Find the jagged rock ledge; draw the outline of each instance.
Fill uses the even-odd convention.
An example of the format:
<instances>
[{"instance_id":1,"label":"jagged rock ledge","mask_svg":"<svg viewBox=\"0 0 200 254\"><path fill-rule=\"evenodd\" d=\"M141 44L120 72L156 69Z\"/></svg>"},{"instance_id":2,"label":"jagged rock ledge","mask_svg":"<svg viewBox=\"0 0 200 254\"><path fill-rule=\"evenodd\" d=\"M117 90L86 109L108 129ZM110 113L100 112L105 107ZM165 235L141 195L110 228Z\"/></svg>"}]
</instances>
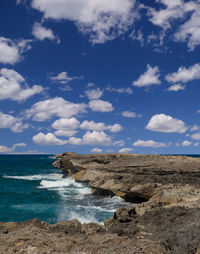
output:
<instances>
[{"instance_id":1,"label":"jagged rock ledge","mask_svg":"<svg viewBox=\"0 0 200 254\"><path fill-rule=\"evenodd\" d=\"M12 222L6 223L0 223L0 253L55 254L98 254L166 254L200 254L200 168L200 159L182 156L171 156L124 154L104 154L80 155L73 153L62 153L58 158L54 165L67 173L77 181L88 182L90 186L100 194L109 195L118 195L132 202L137 202L139 203L131 208L121 208L117 210L111 218L105 221L104 226L93 223L86 224L82 224L76 220L59 222L53 225L41 221L37 219L31 221L16 223Z\"/></svg>"}]
</instances>

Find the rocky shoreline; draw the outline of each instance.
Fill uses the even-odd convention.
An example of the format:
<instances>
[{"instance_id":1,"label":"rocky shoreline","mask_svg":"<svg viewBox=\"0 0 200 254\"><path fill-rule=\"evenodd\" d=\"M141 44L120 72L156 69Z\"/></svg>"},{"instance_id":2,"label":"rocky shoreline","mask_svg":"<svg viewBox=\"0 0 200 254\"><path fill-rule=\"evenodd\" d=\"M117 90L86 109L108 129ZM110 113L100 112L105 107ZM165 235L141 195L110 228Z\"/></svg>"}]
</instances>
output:
<instances>
[{"instance_id":1,"label":"rocky shoreline","mask_svg":"<svg viewBox=\"0 0 200 254\"><path fill-rule=\"evenodd\" d=\"M80 155L68 152L57 156L58 160L53 165L79 182L87 182L93 190L95 195L116 195L121 197L130 202L138 203L131 208L121 208L117 210L111 218L105 221L104 226L94 223L82 224L76 220L60 222L52 225L36 219L30 221L17 223L13 222L5 223L0 223L0 253L25 253L42 254L53 253L88 254L92 253L99 254L110 253L160 254L164 253L191 254L200 254L200 158L194 158L183 156L149 155L123 154L98 154Z\"/></svg>"}]
</instances>

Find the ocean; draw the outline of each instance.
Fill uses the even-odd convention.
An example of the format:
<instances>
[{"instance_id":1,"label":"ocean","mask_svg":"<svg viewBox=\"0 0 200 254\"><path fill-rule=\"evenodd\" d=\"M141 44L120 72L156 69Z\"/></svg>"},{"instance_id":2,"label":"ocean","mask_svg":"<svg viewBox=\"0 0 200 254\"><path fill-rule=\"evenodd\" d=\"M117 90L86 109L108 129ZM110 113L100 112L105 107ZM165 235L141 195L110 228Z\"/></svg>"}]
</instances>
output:
<instances>
[{"instance_id":1,"label":"ocean","mask_svg":"<svg viewBox=\"0 0 200 254\"><path fill-rule=\"evenodd\" d=\"M85 184L75 182L74 180L62 174L60 170L53 167L52 164L55 160L54 155L0 155L0 222L17 221L24 221L32 219L36 217L44 221L51 223L55 223L62 220L78 219L82 223L96 222L102 224L104 220L108 218L113 214L115 210L121 207L127 207L132 204L125 202L120 197L97 197L93 195L90 188Z\"/></svg>"}]
</instances>

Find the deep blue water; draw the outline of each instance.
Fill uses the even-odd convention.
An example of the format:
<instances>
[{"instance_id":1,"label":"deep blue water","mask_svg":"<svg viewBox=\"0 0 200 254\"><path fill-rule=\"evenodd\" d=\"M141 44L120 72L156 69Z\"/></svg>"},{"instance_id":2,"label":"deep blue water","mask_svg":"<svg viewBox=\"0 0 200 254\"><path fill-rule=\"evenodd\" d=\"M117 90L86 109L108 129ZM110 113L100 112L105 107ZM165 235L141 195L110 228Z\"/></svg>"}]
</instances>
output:
<instances>
[{"instance_id":1,"label":"deep blue water","mask_svg":"<svg viewBox=\"0 0 200 254\"><path fill-rule=\"evenodd\" d=\"M74 182L74 180L65 176L57 169L51 166L55 159L52 155L0 155L0 221L4 222L11 221L23 221L37 217L38 218L53 223L62 220L67 220L75 218L79 219L82 222L90 222L92 221L102 223L105 219L110 217L117 208L130 205L117 197L109 198L100 198L93 196L89 187L84 184Z\"/></svg>"}]
</instances>

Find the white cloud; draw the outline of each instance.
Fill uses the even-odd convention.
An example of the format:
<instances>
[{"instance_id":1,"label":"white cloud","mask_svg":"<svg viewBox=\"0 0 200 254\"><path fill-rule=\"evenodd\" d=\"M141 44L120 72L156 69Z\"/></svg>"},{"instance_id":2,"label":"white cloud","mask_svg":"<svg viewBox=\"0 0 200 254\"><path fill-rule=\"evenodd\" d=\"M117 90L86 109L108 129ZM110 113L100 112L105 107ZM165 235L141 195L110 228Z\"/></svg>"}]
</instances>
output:
<instances>
[{"instance_id":1,"label":"white cloud","mask_svg":"<svg viewBox=\"0 0 200 254\"><path fill-rule=\"evenodd\" d=\"M178 71L173 73L167 74L165 77L166 80L171 83L181 82L184 83L194 80L200 79L200 64L193 64L195 65L191 66L188 68L182 67L184 66L179 67Z\"/></svg>"},{"instance_id":2,"label":"white cloud","mask_svg":"<svg viewBox=\"0 0 200 254\"><path fill-rule=\"evenodd\" d=\"M121 125L120 124L108 125L104 125L106 124L99 122L101 123L97 123L93 121L89 121L85 120L85 122L84 120L80 126L80 128L86 130L90 130L101 131L108 130L112 132L118 132L122 130L123 129Z\"/></svg>"},{"instance_id":3,"label":"white cloud","mask_svg":"<svg viewBox=\"0 0 200 254\"><path fill-rule=\"evenodd\" d=\"M87 131L83 136L82 138L71 137L68 139L68 143L74 145L88 145L95 146L97 145L106 146L111 144L111 137L110 137L102 131L91 131L93 132Z\"/></svg>"},{"instance_id":4,"label":"white cloud","mask_svg":"<svg viewBox=\"0 0 200 254\"><path fill-rule=\"evenodd\" d=\"M59 20L66 19L75 22L80 31L85 34L89 34L91 43L103 43L109 40L112 40L116 37L122 34L133 24L135 15L133 8L136 0L91 0L69 0L61 1L53 0L49 1L43 0L32 0L32 7L44 13L44 18L48 19L49 18Z\"/></svg>"},{"instance_id":5,"label":"white cloud","mask_svg":"<svg viewBox=\"0 0 200 254\"><path fill-rule=\"evenodd\" d=\"M56 120L52 125L52 127L55 129L61 130L65 130L69 131L70 130L74 130L78 128L79 128L80 122L75 118L63 118Z\"/></svg>"},{"instance_id":6,"label":"white cloud","mask_svg":"<svg viewBox=\"0 0 200 254\"><path fill-rule=\"evenodd\" d=\"M124 146L125 144L126 143L122 140L118 140L114 142L113 145L116 146Z\"/></svg>"},{"instance_id":7,"label":"white cloud","mask_svg":"<svg viewBox=\"0 0 200 254\"><path fill-rule=\"evenodd\" d=\"M8 128L13 132L19 133L23 131L24 129L28 128L28 124L23 124L21 119L11 116L13 115L3 114L1 111L0 113L0 129L3 128Z\"/></svg>"},{"instance_id":8,"label":"white cloud","mask_svg":"<svg viewBox=\"0 0 200 254\"><path fill-rule=\"evenodd\" d=\"M50 77L51 81L62 84L67 84L72 81L75 80L84 78L81 76L80 77L76 76L70 77L66 71L64 72L62 72L55 76L52 76Z\"/></svg>"},{"instance_id":9,"label":"white cloud","mask_svg":"<svg viewBox=\"0 0 200 254\"><path fill-rule=\"evenodd\" d=\"M190 131L196 131L200 130L200 127L197 125L195 125L191 127Z\"/></svg>"},{"instance_id":10,"label":"white cloud","mask_svg":"<svg viewBox=\"0 0 200 254\"><path fill-rule=\"evenodd\" d=\"M197 142L193 144L195 145L193 146L198 147L199 145L199 143Z\"/></svg>"},{"instance_id":11,"label":"white cloud","mask_svg":"<svg viewBox=\"0 0 200 254\"><path fill-rule=\"evenodd\" d=\"M56 136L55 135L51 133L47 133L46 135L43 133L41 132L37 134L38 135L33 136L33 141L34 143L42 146L55 145L63 145L67 143L67 141L56 138Z\"/></svg>"},{"instance_id":12,"label":"white cloud","mask_svg":"<svg viewBox=\"0 0 200 254\"><path fill-rule=\"evenodd\" d=\"M82 145L83 143L81 138L79 138L71 137L70 139L69 137L68 143L74 145Z\"/></svg>"},{"instance_id":13,"label":"white cloud","mask_svg":"<svg viewBox=\"0 0 200 254\"><path fill-rule=\"evenodd\" d=\"M87 106L83 103L79 104L72 103L63 99L64 98L58 97L54 97L56 98L40 101L34 104L31 109L25 111L25 113L28 118L32 117L34 119L33 120L41 122L50 119L54 116L57 116L63 118L69 118L84 112Z\"/></svg>"},{"instance_id":14,"label":"white cloud","mask_svg":"<svg viewBox=\"0 0 200 254\"><path fill-rule=\"evenodd\" d=\"M57 120L51 125L52 127L53 128L57 130L53 133L57 136L61 136L70 137L76 134L77 133L76 129L79 128L80 122L75 118L62 118Z\"/></svg>"},{"instance_id":15,"label":"white cloud","mask_svg":"<svg viewBox=\"0 0 200 254\"><path fill-rule=\"evenodd\" d=\"M121 94L124 93L128 94L132 94L133 92L132 88L129 87L125 88L124 87L118 88L114 88L110 86L109 86L104 90L111 92L116 92Z\"/></svg>"},{"instance_id":16,"label":"white cloud","mask_svg":"<svg viewBox=\"0 0 200 254\"><path fill-rule=\"evenodd\" d=\"M133 146L145 147L158 148L165 147L168 146L164 143L158 142L151 140L143 141L145 140L138 140L132 144L134 145Z\"/></svg>"},{"instance_id":17,"label":"white cloud","mask_svg":"<svg viewBox=\"0 0 200 254\"><path fill-rule=\"evenodd\" d=\"M146 127L146 129L157 132L170 133L185 133L188 128L182 120L180 120L173 118L170 116L163 114L156 114L150 119L148 124Z\"/></svg>"},{"instance_id":18,"label":"white cloud","mask_svg":"<svg viewBox=\"0 0 200 254\"><path fill-rule=\"evenodd\" d=\"M84 144L96 146L94 145L100 145L104 146L112 144L111 143L111 138L106 134L102 131L92 131L94 132L87 131L84 135L82 139L82 141Z\"/></svg>"},{"instance_id":19,"label":"white cloud","mask_svg":"<svg viewBox=\"0 0 200 254\"><path fill-rule=\"evenodd\" d=\"M43 87L38 85L35 85L31 88L26 85L27 84L23 85L25 83L25 79L18 73L11 69L4 68L0 69L0 100L6 99L10 99L16 101L23 101L36 94L41 93L44 91Z\"/></svg>"},{"instance_id":20,"label":"white cloud","mask_svg":"<svg viewBox=\"0 0 200 254\"><path fill-rule=\"evenodd\" d=\"M148 64L147 67L147 71L143 74L141 74L139 78L137 78L139 79L133 82L133 86L140 87L142 87L154 85L160 85L161 83L161 81L159 79L160 74L158 66L152 67Z\"/></svg>"},{"instance_id":21,"label":"white cloud","mask_svg":"<svg viewBox=\"0 0 200 254\"><path fill-rule=\"evenodd\" d=\"M91 151L91 152L96 153L102 153L102 149L98 148L93 148Z\"/></svg>"},{"instance_id":22,"label":"white cloud","mask_svg":"<svg viewBox=\"0 0 200 254\"><path fill-rule=\"evenodd\" d=\"M97 100L103 95L103 91L98 88L96 89L94 89L85 91L86 94L90 101L91 100Z\"/></svg>"},{"instance_id":23,"label":"white cloud","mask_svg":"<svg viewBox=\"0 0 200 254\"><path fill-rule=\"evenodd\" d=\"M15 151L17 147L23 147L27 145L24 143L17 143L19 144L14 144L11 148L5 147L7 146L1 146L0 144L0 153L10 153Z\"/></svg>"},{"instance_id":24,"label":"white cloud","mask_svg":"<svg viewBox=\"0 0 200 254\"><path fill-rule=\"evenodd\" d=\"M176 92L180 90L185 90L185 86L184 86L180 84L176 84L171 86L166 90L171 91L175 91Z\"/></svg>"},{"instance_id":25,"label":"white cloud","mask_svg":"<svg viewBox=\"0 0 200 254\"><path fill-rule=\"evenodd\" d=\"M190 136L193 140L200 140L200 133L196 133Z\"/></svg>"},{"instance_id":26,"label":"white cloud","mask_svg":"<svg viewBox=\"0 0 200 254\"><path fill-rule=\"evenodd\" d=\"M182 25L181 26L175 34L174 36L176 41L187 42L189 43L187 44L190 51L194 50L196 46L200 45L200 29L199 25L200 21L200 7L195 10L190 19L188 20Z\"/></svg>"},{"instance_id":27,"label":"white cloud","mask_svg":"<svg viewBox=\"0 0 200 254\"><path fill-rule=\"evenodd\" d=\"M17 42L14 41L10 39L4 37L0 37L0 63L5 64L12 64L12 65L22 60L22 55L23 53L31 48L30 45L30 40L20 40Z\"/></svg>"},{"instance_id":28,"label":"white cloud","mask_svg":"<svg viewBox=\"0 0 200 254\"><path fill-rule=\"evenodd\" d=\"M32 34L34 35L37 40L41 40L42 41L46 39L53 40L57 42L58 43L60 43L60 41L58 37L54 35L53 31L51 30L53 29L47 28L45 27L40 24L41 23L35 22L35 24L33 26Z\"/></svg>"},{"instance_id":29,"label":"white cloud","mask_svg":"<svg viewBox=\"0 0 200 254\"><path fill-rule=\"evenodd\" d=\"M132 153L133 149L131 148L123 148L119 150L119 153Z\"/></svg>"},{"instance_id":30,"label":"white cloud","mask_svg":"<svg viewBox=\"0 0 200 254\"><path fill-rule=\"evenodd\" d=\"M174 1L166 0L158 0L157 2L163 3L162 4L166 7L159 10L158 10L151 8L148 9L149 13L148 14L150 18L149 20L155 25L159 26L166 30L166 29L171 28L171 22L176 19L183 18L185 14L196 9L196 5L191 1L187 3L183 3L185 2L181 0L172 0Z\"/></svg>"},{"instance_id":31,"label":"white cloud","mask_svg":"<svg viewBox=\"0 0 200 254\"><path fill-rule=\"evenodd\" d=\"M60 129L62 130L57 130L53 133L57 136L70 137L75 135L77 132L76 130L64 130Z\"/></svg>"},{"instance_id":32,"label":"white cloud","mask_svg":"<svg viewBox=\"0 0 200 254\"><path fill-rule=\"evenodd\" d=\"M124 128L119 124L113 124L115 125L110 125L106 128L112 132L114 132L115 133L120 131Z\"/></svg>"},{"instance_id":33,"label":"white cloud","mask_svg":"<svg viewBox=\"0 0 200 254\"><path fill-rule=\"evenodd\" d=\"M137 115L135 112L127 111L123 111L122 114L123 117L132 118L141 117L141 115Z\"/></svg>"},{"instance_id":34,"label":"white cloud","mask_svg":"<svg viewBox=\"0 0 200 254\"><path fill-rule=\"evenodd\" d=\"M89 107L92 111L99 112L110 112L114 110L114 109L111 103L107 101L99 100L93 100L89 102Z\"/></svg>"},{"instance_id":35,"label":"white cloud","mask_svg":"<svg viewBox=\"0 0 200 254\"><path fill-rule=\"evenodd\" d=\"M182 146L185 146L186 147L191 145L193 143L187 140L186 140L182 142Z\"/></svg>"},{"instance_id":36,"label":"white cloud","mask_svg":"<svg viewBox=\"0 0 200 254\"><path fill-rule=\"evenodd\" d=\"M88 121L86 120L82 122L80 126L81 129L88 130L102 131L106 129L106 125L103 123L97 123L93 121Z\"/></svg>"}]
</instances>

